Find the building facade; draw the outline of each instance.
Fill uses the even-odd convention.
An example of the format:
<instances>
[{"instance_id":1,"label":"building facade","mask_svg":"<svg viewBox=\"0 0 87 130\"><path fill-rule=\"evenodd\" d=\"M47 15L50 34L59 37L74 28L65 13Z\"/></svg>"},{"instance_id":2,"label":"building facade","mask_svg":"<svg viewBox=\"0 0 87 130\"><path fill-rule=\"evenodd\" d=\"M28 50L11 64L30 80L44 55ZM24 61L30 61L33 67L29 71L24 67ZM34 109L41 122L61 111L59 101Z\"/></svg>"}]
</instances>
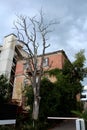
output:
<instances>
[{"instance_id":1,"label":"building facade","mask_svg":"<svg viewBox=\"0 0 87 130\"><path fill-rule=\"evenodd\" d=\"M29 55L28 54L24 49L23 51L23 42L17 39L16 35L12 34L9 35L4 37L4 41L2 45L1 47L0 45L0 75L2 74L6 75L12 88L12 102L14 102L20 105L21 107L23 100L23 91L24 87L26 84L30 84L30 81L26 78L25 73L28 67L28 65L27 60L26 60ZM54 52L50 53L46 53L44 57L43 65L44 71L47 70L56 69L54 68L62 69L64 64L65 60L69 60L68 59L64 51L62 50L61 50ZM56 78L52 76L46 75L52 81L50 82L54 82L56 79ZM38 58L38 65L39 65L41 57L41 55L39 55Z\"/></svg>"}]
</instances>

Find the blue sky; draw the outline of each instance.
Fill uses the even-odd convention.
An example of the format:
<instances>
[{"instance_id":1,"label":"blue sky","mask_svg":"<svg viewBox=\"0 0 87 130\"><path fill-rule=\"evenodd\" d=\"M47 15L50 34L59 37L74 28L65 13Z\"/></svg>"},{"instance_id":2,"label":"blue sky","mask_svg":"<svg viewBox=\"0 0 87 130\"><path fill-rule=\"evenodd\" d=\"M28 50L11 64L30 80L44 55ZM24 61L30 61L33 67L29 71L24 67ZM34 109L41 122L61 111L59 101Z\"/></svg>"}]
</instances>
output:
<instances>
[{"instance_id":1,"label":"blue sky","mask_svg":"<svg viewBox=\"0 0 87 130\"><path fill-rule=\"evenodd\" d=\"M11 33L15 33L13 29L12 28L14 27L13 22L14 21L17 19L16 14L19 15L21 14L26 15L31 17L37 15L41 8L43 8L43 13L44 11L46 18L47 16L47 20L55 19L61 23L59 24L57 24L54 30L49 36L49 41L51 44L50 49L49 47L48 52L56 51L59 50L63 49L66 53L69 59L72 61L74 60L74 55L81 49L85 49L85 55L87 58L87 0L0 0L0 42L2 45L4 36L5 36Z\"/></svg>"}]
</instances>

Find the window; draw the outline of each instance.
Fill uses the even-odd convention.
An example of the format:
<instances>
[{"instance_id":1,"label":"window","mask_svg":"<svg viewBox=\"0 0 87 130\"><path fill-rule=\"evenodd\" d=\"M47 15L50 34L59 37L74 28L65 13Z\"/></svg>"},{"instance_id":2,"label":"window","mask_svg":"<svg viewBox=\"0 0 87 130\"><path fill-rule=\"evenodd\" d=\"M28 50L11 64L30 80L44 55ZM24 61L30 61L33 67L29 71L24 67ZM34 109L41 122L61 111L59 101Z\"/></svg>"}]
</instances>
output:
<instances>
[{"instance_id":1,"label":"window","mask_svg":"<svg viewBox=\"0 0 87 130\"><path fill-rule=\"evenodd\" d=\"M49 59L48 58L44 58L43 63L43 67L49 66L48 65L48 61Z\"/></svg>"}]
</instances>

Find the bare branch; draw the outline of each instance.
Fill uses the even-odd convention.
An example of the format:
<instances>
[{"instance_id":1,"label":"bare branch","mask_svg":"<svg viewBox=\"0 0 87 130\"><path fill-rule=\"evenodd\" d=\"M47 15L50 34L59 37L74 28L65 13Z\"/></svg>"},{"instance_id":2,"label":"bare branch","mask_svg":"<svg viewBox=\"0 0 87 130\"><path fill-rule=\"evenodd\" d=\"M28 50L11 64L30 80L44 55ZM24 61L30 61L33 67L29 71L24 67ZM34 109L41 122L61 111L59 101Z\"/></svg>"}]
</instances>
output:
<instances>
[{"instance_id":1,"label":"bare branch","mask_svg":"<svg viewBox=\"0 0 87 130\"><path fill-rule=\"evenodd\" d=\"M20 36L23 37L21 38L23 42L24 40L24 35L20 32L18 27L14 21L13 25L14 23L15 28L17 31L17 36L20 41Z\"/></svg>"},{"instance_id":2,"label":"bare branch","mask_svg":"<svg viewBox=\"0 0 87 130\"><path fill-rule=\"evenodd\" d=\"M49 44L45 46L45 49L51 46L49 45L51 44Z\"/></svg>"}]
</instances>

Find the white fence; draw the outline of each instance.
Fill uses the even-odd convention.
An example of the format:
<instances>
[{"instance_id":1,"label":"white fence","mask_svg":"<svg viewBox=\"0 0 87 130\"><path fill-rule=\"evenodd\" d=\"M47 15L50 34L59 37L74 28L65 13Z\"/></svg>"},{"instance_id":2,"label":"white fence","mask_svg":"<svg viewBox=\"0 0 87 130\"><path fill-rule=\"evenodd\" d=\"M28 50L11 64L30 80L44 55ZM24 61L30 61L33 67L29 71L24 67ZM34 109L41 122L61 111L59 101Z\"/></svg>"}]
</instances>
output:
<instances>
[{"instance_id":1,"label":"white fence","mask_svg":"<svg viewBox=\"0 0 87 130\"><path fill-rule=\"evenodd\" d=\"M16 124L16 119L11 119L13 120L9 119L11 120L0 120L0 125L7 125L10 124L8 125L15 124Z\"/></svg>"}]
</instances>

